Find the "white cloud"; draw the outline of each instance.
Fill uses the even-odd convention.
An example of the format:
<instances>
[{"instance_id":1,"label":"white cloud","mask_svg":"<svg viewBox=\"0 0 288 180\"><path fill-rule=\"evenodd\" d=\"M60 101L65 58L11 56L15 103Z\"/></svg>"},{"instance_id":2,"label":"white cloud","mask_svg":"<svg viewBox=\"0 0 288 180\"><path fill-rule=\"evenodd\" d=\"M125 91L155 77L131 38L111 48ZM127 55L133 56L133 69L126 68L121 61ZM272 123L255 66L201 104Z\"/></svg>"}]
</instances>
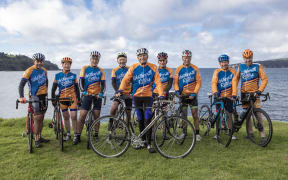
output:
<instances>
[{"instance_id":1,"label":"white cloud","mask_svg":"<svg viewBox=\"0 0 288 180\"><path fill-rule=\"evenodd\" d=\"M221 0L217 1L211 0L180 1L176 0L149 0L145 1L139 0L108 1L100 0L92 0L91 7L87 8L84 0L77 0L69 1L69 5L59 0L41 0L9 1L0 7L0 48L10 52L17 52L31 55L37 51L43 52L50 59L58 63L63 56L71 56L73 60L73 68L79 68L84 63L88 63L89 54L91 50L97 50L101 52L103 59L100 63L104 67L111 67L111 62L119 51L127 51L130 63L136 62L135 50L141 47L149 48L151 61L155 62L157 53L164 50L169 53L169 64L176 67L181 61L180 53L184 49L189 49L193 51L193 60L199 67L218 66L216 59L221 53L226 52L237 61L241 59L241 50L248 48L254 49L257 59L267 59L275 57L287 57L288 23L284 20L288 18L285 8L280 8L282 3L287 4L285 0Z\"/></svg>"}]
</instances>

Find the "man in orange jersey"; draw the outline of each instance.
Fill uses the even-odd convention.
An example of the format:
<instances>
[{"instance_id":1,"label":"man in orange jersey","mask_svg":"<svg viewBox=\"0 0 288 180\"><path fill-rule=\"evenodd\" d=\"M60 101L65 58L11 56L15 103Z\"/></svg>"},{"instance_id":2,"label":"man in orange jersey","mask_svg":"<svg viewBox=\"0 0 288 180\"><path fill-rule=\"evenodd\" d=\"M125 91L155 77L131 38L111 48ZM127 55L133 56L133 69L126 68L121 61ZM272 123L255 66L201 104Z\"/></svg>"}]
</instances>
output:
<instances>
[{"instance_id":1,"label":"man in orange jersey","mask_svg":"<svg viewBox=\"0 0 288 180\"><path fill-rule=\"evenodd\" d=\"M50 141L41 137L41 131L42 133L44 115L45 115L48 105L47 100L46 102L48 84L47 71L43 66L43 62L45 61L45 57L44 55L40 53L35 53L32 58L34 61L34 65L30 67L24 72L23 76L19 85L19 90L20 100L19 98L20 103L26 103L26 100L24 96L24 87L27 82L28 82L29 86L29 97L34 101L40 101L38 102L32 103L33 108L34 112L34 123L35 143L35 147L37 148L41 147L41 142L45 143Z\"/></svg>"},{"instance_id":2,"label":"man in orange jersey","mask_svg":"<svg viewBox=\"0 0 288 180\"><path fill-rule=\"evenodd\" d=\"M233 99L235 99L234 95L232 98L232 80L235 76L236 73L234 69L230 68L229 67L229 56L225 54L218 56L218 58L219 64L221 68L215 70L213 76L211 84L212 86L212 92L214 96L215 101L218 97L222 97L226 98L221 101L223 101L225 110L228 112L228 120L231 121L232 119L232 114L234 110L233 105ZM213 139L217 139L217 135L215 135ZM236 137L232 135L232 139L236 139ZM229 127L229 128L233 129L230 127ZM218 106L217 109L219 108Z\"/></svg>"},{"instance_id":3,"label":"man in orange jersey","mask_svg":"<svg viewBox=\"0 0 288 180\"><path fill-rule=\"evenodd\" d=\"M56 97L55 93L58 86L59 87L59 91L58 96L61 98L68 98L68 97L72 98L73 103L62 101L60 103L60 108L61 108L67 134L64 140L67 141L71 139L70 126L70 115L71 114L72 127L74 131L74 135L76 130L77 116L77 111L78 105L80 102L80 96L78 84L77 75L71 72L70 72L72 61L72 59L68 57L64 57L61 61L63 69L62 72L57 73L54 80L51 93L52 98ZM52 102L54 106L55 106L55 102ZM69 110L70 108L70 114L69 114L68 108Z\"/></svg>"},{"instance_id":4,"label":"man in orange jersey","mask_svg":"<svg viewBox=\"0 0 288 180\"><path fill-rule=\"evenodd\" d=\"M136 108L137 117L139 121L139 128L141 133L145 128L151 121L152 115L152 109L151 111L153 101L152 94L152 88L154 81L160 97L163 98L164 93L163 92L163 88L161 83L159 74L156 65L147 62L148 60L148 50L145 48L139 48L136 53L139 63L133 64L129 69L122 81L119 90L120 93L123 93L124 89L132 83L132 91L133 103ZM146 140L147 148L150 153L155 153L155 149L152 147L151 142L152 128L144 135L142 140Z\"/></svg>"},{"instance_id":5,"label":"man in orange jersey","mask_svg":"<svg viewBox=\"0 0 288 180\"><path fill-rule=\"evenodd\" d=\"M113 69L111 77L112 77L112 85L115 91L115 93L117 93L120 85L125 75L128 71L129 67L127 66L126 65L127 61L127 57L126 53L122 52L120 52L117 56L117 64L118 62L119 66ZM131 85L128 85L122 92L123 97L124 95L126 107L127 121L129 122L131 118L132 100L130 93L131 93ZM111 108L110 113L113 117L115 115L119 104L119 102L115 100Z\"/></svg>"},{"instance_id":6,"label":"man in orange jersey","mask_svg":"<svg viewBox=\"0 0 288 180\"><path fill-rule=\"evenodd\" d=\"M248 93L253 93L256 98L257 96L257 99L254 104L255 109L256 108L260 108L261 106L259 95L264 91L268 83L268 79L266 74L262 65L257 63L253 63L253 52L249 49L245 49L242 55L245 62L239 65L238 70L235 77L232 82L233 96L237 96L237 88L239 80L241 79L241 100L243 105L244 113L246 112L249 105L249 102L244 103ZM252 138L254 137L252 127L252 121L250 122L250 126L248 129L248 138ZM260 135L262 138L262 142L266 142L264 129L263 131L260 131ZM260 124L264 127L264 125L260 115L256 115L257 118ZM260 79L262 81L260 85L259 84Z\"/></svg>"},{"instance_id":7,"label":"man in orange jersey","mask_svg":"<svg viewBox=\"0 0 288 180\"><path fill-rule=\"evenodd\" d=\"M94 119L97 119L100 115L102 103L103 94L105 89L105 73L103 69L98 66L98 64L100 60L101 54L97 51L92 51L90 55L90 65L86 65L82 67L80 74L80 79L79 81L80 89L83 95L82 102L81 100L80 116L77 122L77 132L74 136L73 143L74 145L78 144L81 140L80 138L84 125L86 116L92 105L93 103L94 105L93 109L94 113ZM100 124L98 122L98 126L96 126L94 137L96 141L98 138L98 132Z\"/></svg>"},{"instance_id":8,"label":"man in orange jersey","mask_svg":"<svg viewBox=\"0 0 288 180\"><path fill-rule=\"evenodd\" d=\"M184 50L182 53L182 58L183 64L178 67L177 68L175 72L174 84L174 88L177 94L182 96L181 97L182 101L184 104L182 111L182 117L186 119L187 119L187 114L188 106L191 106L190 107L194 121L194 125L196 129L196 139L197 141L201 141L201 137L199 133L199 128L198 107L198 102L197 95L201 87L202 82L200 74L198 67L192 64L191 63L192 56L192 52L188 50Z\"/></svg>"}]
</instances>

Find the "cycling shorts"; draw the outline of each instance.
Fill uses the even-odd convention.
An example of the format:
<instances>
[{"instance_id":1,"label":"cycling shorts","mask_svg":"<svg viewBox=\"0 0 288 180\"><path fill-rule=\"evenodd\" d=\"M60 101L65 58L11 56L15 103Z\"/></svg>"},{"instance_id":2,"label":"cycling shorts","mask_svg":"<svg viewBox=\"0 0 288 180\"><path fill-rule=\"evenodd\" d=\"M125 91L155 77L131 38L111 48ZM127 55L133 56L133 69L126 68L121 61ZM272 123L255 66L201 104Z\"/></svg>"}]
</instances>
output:
<instances>
[{"instance_id":1,"label":"cycling shorts","mask_svg":"<svg viewBox=\"0 0 288 180\"><path fill-rule=\"evenodd\" d=\"M31 100L34 101L40 101L38 102L32 103L32 107L33 107L34 114L43 114L47 111L48 105L48 101L46 100L47 94L43 94L41 95L35 96L31 96Z\"/></svg>"},{"instance_id":2,"label":"cycling shorts","mask_svg":"<svg viewBox=\"0 0 288 180\"><path fill-rule=\"evenodd\" d=\"M80 109L89 111L90 110L92 105L94 105L93 108L93 110L101 110L102 102L102 98L98 98L94 96L86 95L88 96L83 96L82 98L81 107Z\"/></svg>"}]
</instances>

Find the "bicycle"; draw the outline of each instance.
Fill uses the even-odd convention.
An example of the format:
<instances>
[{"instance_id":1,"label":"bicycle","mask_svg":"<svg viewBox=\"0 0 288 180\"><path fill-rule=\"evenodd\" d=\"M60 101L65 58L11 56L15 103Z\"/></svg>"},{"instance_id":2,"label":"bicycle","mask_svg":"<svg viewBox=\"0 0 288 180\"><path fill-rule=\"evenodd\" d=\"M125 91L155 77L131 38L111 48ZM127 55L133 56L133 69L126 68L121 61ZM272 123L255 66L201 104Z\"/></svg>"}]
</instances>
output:
<instances>
[{"instance_id":1,"label":"bicycle","mask_svg":"<svg viewBox=\"0 0 288 180\"><path fill-rule=\"evenodd\" d=\"M63 101L67 102L68 101L71 105L73 102L71 97L65 98L56 97L56 98L47 99L47 101L52 101L56 102L56 104L54 108L53 118L52 119L52 123L48 124L49 128L53 128L56 136L56 138L59 142L60 149L63 153L64 149L64 138L63 140L64 134L64 130L62 118L62 112L60 108L60 104L62 100Z\"/></svg>"},{"instance_id":2,"label":"bicycle","mask_svg":"<svg viewBox=\"0 0 288 180\"><path fill-rule=\"evenodd\" d=\"M154 130L154 144L157 150L163 157L168 158L183 158L189 154L192 150L195 144L196 139L195 136L195 131L193 125L189 121L177 116L168 116L164 114L162 107L162 103L167 103L172 101L168 101L157 99L155 101L154 112L154 116L151 121L137 137L132 125L128 121L128 124L124 121L123 116L126 110L126 107L124 101L121 97L115 97L115 95L112 99L118 100L120 103L118 112L116 116L111 116L109 115L101 117L95 121L93 123L89 131L90 143L92 148L94 152L103 157L107 158L118 157L125 153L131 144L136 149L143 147L146 141L142 139L146 132L151 129L156 122L160 121L156 126ZM97 123L101 123L101 127L99 130L99 137L98 141L93 140L93 135L95 134L94 130ZM166 128L166 134L165 134L167 138L163 137L163 126L167 127ZM182 124L186 124L187 132L183 131L183 127ZM175 147L172 145L177 145L180 147ZM184 138L186 143L182 142ZM143 107L135 107L139 109ZM163 141L163 138L168 139Z\"/></svg>"},{"instance_id":3,"label":"bicycle","mask_svg":"<svg viewBox=\"0 0 288 180\"><path fill-rule=\"evenodd\" d=\"M269 116L263 109L259 108L254 108L254 104L257 99L257 97L253 95L255 94L253 93L248 93L245 99L241 100L242 104L238 103L237 106L239 106L243 104L243 102L249 102L249 106L246 112L241 115L240 116L240 121L237 113L235 117L233 128L235 132L238 132L242 126L242 125L246 119L246 131L248 139L252 142L262 147L266 147L270 142L272 138L273 131L273 127L272 122ZM265 93L267 94L261 94L258 98L263 97L265 98L261 101L264 102L271 98L270 97L269 93ZM255 131L257 132L258 131L260 133L254 133Z\"/></svg>"},{"instance_id":4,"label":"bicycle","mask_svg":"<svg viewBox=\"0 0 288 180\"><path fill-rule=\"evenodd\" d=\"M26 132L28 139L28 149L29 153L32 153L33 151L33 143L34 137L33 139L34 133L34 121L33 117L34 111L32 105L32 103L37 103L40 101L32 100L27 100L24 104L29 103L28 106L28 111L26 119ZM16 109L18 109L18 105L20 102L17 98L16 103Z\"/></svg>"},{"instance_id":5,"label":"bicycle","mask_svg":"<svg viewBox=\"0 0 288 180\"><path fill-rule=\"evenodd\" d=\"M232 99L225 97L214 98L213 102L213 97L211 93L210 94L209 92L208 97L210 100L210 106L206 105L202 105L199 111L199 125L200 127L201 125L204 130L204 136L209 136L209 134L212 127L213 129L216 122L216 138L218 142L226 147L228 147L231 142L233 133L233 122L232 117L228 111L224 109L224 102L227 98L227 100L232 100ZM213 107L214 106L215 106L216 112L216 114L212 111Z\"/></svg>"},{"instance_id":6,"label":"bicycle","mask_svg":"<svg viewBox=\"0 0 288 180\"><path fill-rule=\"evenodd\" d=\"M88 136L89 130L93 122L95 121L94 116L94 109L93 111L94 105L94 101L92 101L92 105L90 109L87 114L86 118L85 119L86 133L88 138L87 143L87 149L90 149L90 139L89 139L90 137ZM107 104L106 103L106 96L103 97L104 100L103 105ZM99 98L98 95L91 95L89 96L95 96L93 97Z\"/></svg>"}]
</instances>

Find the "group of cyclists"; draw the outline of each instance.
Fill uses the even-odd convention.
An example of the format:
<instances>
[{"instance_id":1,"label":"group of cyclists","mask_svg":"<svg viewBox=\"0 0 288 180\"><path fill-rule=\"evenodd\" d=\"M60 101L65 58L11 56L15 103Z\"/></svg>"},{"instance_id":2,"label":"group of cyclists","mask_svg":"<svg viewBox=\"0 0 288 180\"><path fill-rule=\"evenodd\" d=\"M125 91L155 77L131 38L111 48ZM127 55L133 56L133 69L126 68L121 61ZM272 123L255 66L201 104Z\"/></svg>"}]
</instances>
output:
<instances>
[{"instance_id":1,"label":"group of cyclists","mask_svg":"<svg viewBox=\"0 0 288 180\"><path fill-rule=\"evenodd\" d=\"M166 99L173 84L175 92L184 104L182 111L182 117L187 118L188 105L190 107L196 131L196 141L201 141L198 114L198 96L202 83L200 72L197 66L191 63L192 57L192 53L189 49L182 52L182 64L178 67L174 74L172 69L167 66L168 58L168 54L164 52L160 52L157 57L159 66L148 62L148 50L145 48L141 48L136 51L137 58L139 62L130 66L126 65L127 61L127 57L126 53L122 52L117 55L117 63L120 65L112 70L112 86L115 91L115 96L126 96L125 100L128 120L131 120L131 112L132 106L136 107L136 112L139 124L139 128L140 132L151 122L153 98L157 97L161 99ZM92 106L95 120L100 116L102 101L106 87L104 70L98 66L101 56L98 51L92 51L90 55L90 64L82 67L79 80L77 79L77 75L71 72L72 59L68 57L62 58L62 71L56 74L53 83L51 94L52 98L56 96L57 87L58 89L60 98L72 97L73 103L65 102L61 102L61 107L65 126L67 133L65 140L71 139L70 120L71 116L72 126L74 133L73 144L76 145L81 142L81 134L84 126L86 115ZM254 93L258 98L254 105L257 109L261 106L260 101L258 96L263 92L268 82L266 74L262 65L253 62L253 52L247 48L243 53L244 62L238 66L237 71L229 66L230 57L226 54L220 55L218 59L220 68L215 70L211 81L212 91L214 98L225 97L224 105L229 114L233 113L233 101L236 100L238 89L238 83L241 78L241 98L244 98L246 93ZM42 137L43 119L48 106L46 99L48 92L48 85L47 70L42 66L46 56L40 53L33 54L34 65L28 68L24 73L19 86L20 103L25 103L24 90L24 86L28 81L29 87L29 98L40 101L32 104L34 111L34 120L35 148L41 147L41 143L50 141ZM151 144L152 130L149 130L143 138L146 142L145 146L151 154L155 152ZM115 115L120 102L115 99L110 111L110 115ZM80 109L80 117L77 119L77 110ZM243 104L243 110L247 109L247 105ZM264 138L266 134L260 134ZM55 106L55 101L51 103ZM96 128L96 133L100 125ZM95 133L96 140L98 135Z\"/></svg>"}]
</instances>

